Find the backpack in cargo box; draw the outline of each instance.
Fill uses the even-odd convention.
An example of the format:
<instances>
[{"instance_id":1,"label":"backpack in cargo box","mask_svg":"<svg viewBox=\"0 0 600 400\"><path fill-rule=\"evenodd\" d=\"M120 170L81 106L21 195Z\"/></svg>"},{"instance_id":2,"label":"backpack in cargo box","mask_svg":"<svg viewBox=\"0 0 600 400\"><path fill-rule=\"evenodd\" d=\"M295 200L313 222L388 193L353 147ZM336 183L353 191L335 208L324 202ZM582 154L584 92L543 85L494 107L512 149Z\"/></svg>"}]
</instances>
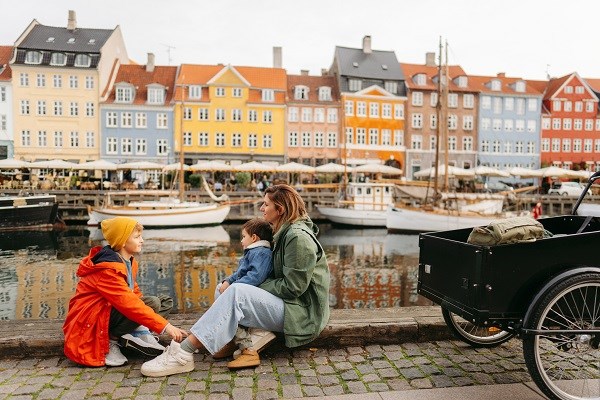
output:
<instances>
[{"instance_id":1,"label":"backpack in cargo box","mask_svg":"<svg viewBox=\"0 0 600 400\"><path fill-rule=\"evenodd\" d=\"M474 228L468 238L467 242L471 244L484 245L489 246L493 245L506 244L521 242L530 242L544 237L545 231L543 225L531 217L515 217L505 219L495 220L488 225Z\"/></svg>"}]
</instances>

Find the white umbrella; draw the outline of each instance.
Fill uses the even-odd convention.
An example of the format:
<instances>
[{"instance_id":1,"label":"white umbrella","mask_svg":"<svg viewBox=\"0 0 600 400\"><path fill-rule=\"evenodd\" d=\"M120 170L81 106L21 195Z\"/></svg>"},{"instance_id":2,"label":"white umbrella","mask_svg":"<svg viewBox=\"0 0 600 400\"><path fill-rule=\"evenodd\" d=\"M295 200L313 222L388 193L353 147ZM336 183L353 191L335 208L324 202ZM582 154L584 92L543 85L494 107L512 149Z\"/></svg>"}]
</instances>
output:
<instances>
[{"instance_id":1,"label":"white umbrella","mask_svg":"<svg viewBox=\"0 0 600 400\"><path fill-rule=\"evenodd\" d=\"M28 168L30 167L30 163L22 160L14 159L2 159L4 160L0 160L0 169L6 169L10 170L11 169Z\"/></svg>"},{"instance_id":2,"label":"white umbrella","mask_svg":"<svg viewBox=\"0 0 600 400\"><path fill-rule=\"evenodd\" d=\"M334 163L329 163L322 165L318 166L315 168L316 172L321 173L349 173L353 172L354 169L350 166L346 166Z\"/></svg>"},{"instance_id":3,"label":"white umbrella","mask_svg":"<svg viewBox=\"0 0 600 400\"><path fill-rule=\"evenodd\" d=\"M236 171L251 172L268 172L275 171L276 167L261 163L259 162L254 161L245 163L234 166L232 166L232 170Z\"/></svg>"},{"instance_id":4,"label":"white umbrella","mask_svg":"<svg viewBox=\"0 0 600 400\"><path fill-rule=\"evenodd\" d=\"M475 174L472 169L465 169L452 166L448 166L448 175L458 177L473 177ZM435 168L427 168L419 171L414 174L415 177L434 177L435 173ZM444 175L446 167L445 165L440 165L438 168L438 176Z\"/></svg>"},{"instance_id":5,"label":"white umbrella","mask_svg":"<svg viewBox=\"0 0 600 400\"><path fill-rule=\"evenodd\" d=\"M589 177L594 173L591 171L584 170L580 170L574 171L576 170L570 170L570 172L569 176L573 178L580 179L589 179Z\"/></svg>"},{"instance_id":6,"label":"white umbrella","mask_svg":"<svg viewBox=\"0 0 600 400\"><path fill-rule=\"evenodd\" d=\"M162 168L162 171L179 171L182 169L181 165L182 164L178 162L176 163L168 164ZM190 170L190 166L186 164L183 164L183 170Z\"/></svg>"},{"instance_id":7,"label":"white umbrella","mask_svg":"<svg viewBox=\"0 0 600 400\"><path fill-rule=\"evenodd\" d=\"M509 174L514 176L518 176L522 178L541 177L541 173L539 171L521 167L514 167L508 170Z\"/></svg>"},{"instance_id":8,"label":"white umbrella","mask_svg":"<svg viewBox=\"0 0 600 400\"><path fill-rule=\"evenodd\" d=\"M133 162L125 163L121 164L117 164L117 169L122 170L161 170L166 165L157 163L145 161L137 161Z\"/></svg>"},{"instance_id":9,"label":"white umbrella","mask_svg":"<svg viewBox=\"0 0 600 400\"><path fill-rule=\"evenodd\" d=\"M300 173L314 173L316 168L302 164L295 162L289 162L289 163L277 166L275 169L277 172Z\"/></svg>"},{"instance_id":10,"label":"white umbrella","mask_svg":"<svg viewBox=\"0 0 600 400\"><path fill-rule=\"evenodd\" d=\"M76 169L85 170L102 170L100 171L117 170L117 164L103 159L98 159L100 160L96 160L78 164Z\"/></svg>"},{"instance_id":11,"label":"white umbrella","mask_svg":"<svg viewBox=\"0 0 600 400\"><path fill-rule=\"evenodd\" d=\"M553 166L545 168L539 169L541 175L539 176L546 177L566 177L573 176L571 175L573 171L566 169Z\"/></svg>"},{"instance_id":12,"label":"white umbrella","mask_svg":"<svg viewBox=\"0 0 600 400\"><path fill-rule=\"evenodd\" d=\"M475 176L476 175L480 176L499 177L508 177L511 175L509 172L500 170L496 168L487 166L479 166L474 169Z\"/></svg>"},{"instance_id":13,"label":"white umbrella","mask_svg":"<svg viewBox=\"0 0 600 400\"><path fill-rule=\"evenodd\" d=\"M400 169L382 164L371 163L367 163L354 168L354 172L371 173L378 173L390 175L400 175L404 172Z\"/></svg>"},{"instance_id":14,"label":"white umbrella","mask_svg":"<svg viewBox=\"0 0 600 400\"><path fill-rule=\"evenodd\" d=\"M199 162L190 166L190 170L195 171L203 171L207 172L211 171L215 172L220 171L231 171L232 169L231 165L219 161L213 160L209 161Z\"/></svg>"},{"instance_id":15,"label":"white umbrella","mask_svg":"<svg viewBox=\"0 0 600 400\"><path fill-rule=\"evenodd\" d=\"M55 159L51 160L39 161L30 163L30 168L56 169L76 169L79 165L74 163L69 162L59 159Z\"/></svg>"}]
</instances>

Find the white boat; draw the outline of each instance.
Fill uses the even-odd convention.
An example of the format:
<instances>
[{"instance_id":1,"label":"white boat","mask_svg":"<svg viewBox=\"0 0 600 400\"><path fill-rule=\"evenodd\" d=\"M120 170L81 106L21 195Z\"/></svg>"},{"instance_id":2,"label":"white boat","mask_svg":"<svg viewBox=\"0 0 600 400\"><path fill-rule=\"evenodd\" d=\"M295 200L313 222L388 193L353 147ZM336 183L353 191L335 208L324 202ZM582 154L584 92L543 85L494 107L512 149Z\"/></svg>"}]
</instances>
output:
<instances>
[{"instance_id":1,"label":"white boat","mask_svg":"<svg viewBox=\"0 0 600 400\"><path fill-rule=\"evenodd\" d=\"M350 183L346 186L344 198L333 205L317 205L319 212L325 217L334 223L346 225L376 227L386 227L386 210L388 206L393 205L393 195L394 185L387 183L369 183Z\"/></svg>"},{"instance_id":2,"label":"white boat","mask_svg":"<svg viewBox=\"0 0 600 400\"><path fill-rule=\"evenodd\" d=\"M600 217L600 204L596 203L581 203L577 209L577 213L578 215Z\"/></svg>"}]
</instances>

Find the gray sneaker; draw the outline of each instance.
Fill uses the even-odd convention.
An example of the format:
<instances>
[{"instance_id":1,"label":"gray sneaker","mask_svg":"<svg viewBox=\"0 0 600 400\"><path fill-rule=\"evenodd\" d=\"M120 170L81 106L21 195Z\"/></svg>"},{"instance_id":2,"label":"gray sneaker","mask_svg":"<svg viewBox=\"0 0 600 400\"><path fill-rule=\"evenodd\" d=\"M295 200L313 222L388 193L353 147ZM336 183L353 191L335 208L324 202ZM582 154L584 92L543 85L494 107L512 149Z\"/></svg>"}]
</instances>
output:
<instances>
[{"instance_id":1,"label":"gray sneaker","mask_svg":"<svg viewBox=\"0 0 600 400\"><path fill-rule=\"evenodd\" d=\"M121 353L119 346L116 340L109 340L109 351L105 357L105 366L120 366L124 364L128 361L126 357Z\"/></svg>"}]
</instances>

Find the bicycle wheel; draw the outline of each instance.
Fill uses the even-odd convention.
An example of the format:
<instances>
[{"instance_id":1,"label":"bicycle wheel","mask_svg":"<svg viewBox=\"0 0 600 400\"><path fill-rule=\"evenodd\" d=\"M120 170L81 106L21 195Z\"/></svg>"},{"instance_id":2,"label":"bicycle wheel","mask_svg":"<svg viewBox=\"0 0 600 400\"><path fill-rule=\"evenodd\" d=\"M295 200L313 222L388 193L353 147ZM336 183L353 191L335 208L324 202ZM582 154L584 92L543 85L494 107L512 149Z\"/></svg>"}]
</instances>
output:
<instances>
[{"instance_id":1,"label":"bicycle wheel","mask_svg":"<svg viewBox=\"0 0 600 400\"><path fill-rule=\"evenodd\" d=\"M568 400L583 399L600 399L600 351L598 347L600 340L600 273L585 273L568 278L560 282L547 293L535 307L532 322L524 328L549 331L541 335L526 334L523 339L523 347L524 357L530 374L536 384L545 395L552 399ZM551 331L558 330L589 330L582 333L566 333L556 334Z\"/></svg>"},{"instance_id":2,"label":"bicycle wheel","mask_svg":"<svg viewBox=\"0 0 600 400\"><path fill-rule=\"evenodd\" d=\"M462 318L443 307L442 308L442 312L445 322L456 337L474 347L495 347L511 339L514 335L511 333L495 327L483 326L476 325Z\"/></svg>"}]
</instances>

